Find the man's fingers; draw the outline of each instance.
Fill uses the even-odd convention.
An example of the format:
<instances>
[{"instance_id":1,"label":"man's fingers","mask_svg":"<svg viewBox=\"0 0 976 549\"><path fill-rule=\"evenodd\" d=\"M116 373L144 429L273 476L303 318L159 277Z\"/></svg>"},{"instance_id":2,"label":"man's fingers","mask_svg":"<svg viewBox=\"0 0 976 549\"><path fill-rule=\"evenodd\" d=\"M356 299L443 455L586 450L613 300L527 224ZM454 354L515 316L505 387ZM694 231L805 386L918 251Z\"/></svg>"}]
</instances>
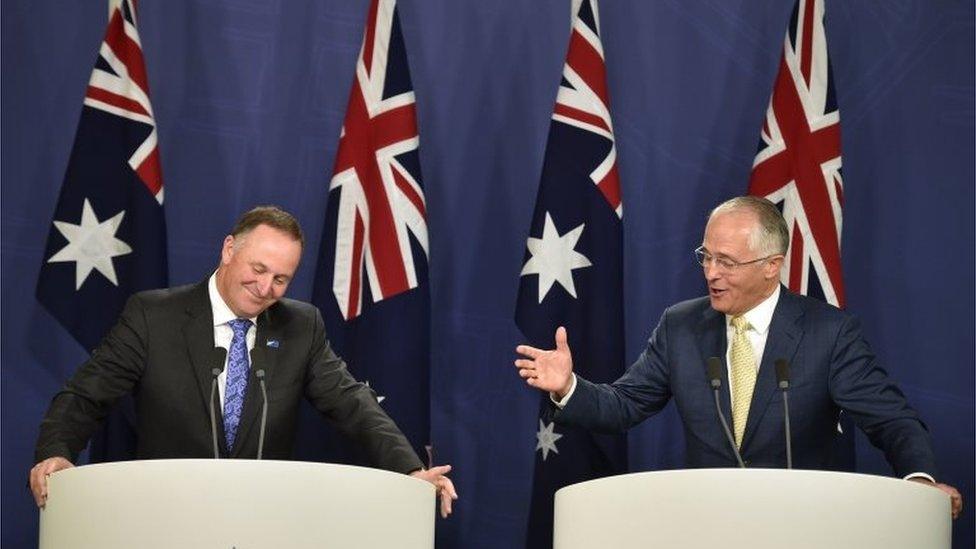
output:
<instances>
[{"instance_id":1,"label":"man's fingers","mask_svg":"<svg viewBox=\"0 0 976 549\"><path fill-rule=\"evenodd\" d=\"M441 518L447 518L452 512L452 499L449 497L445 497L443 494L440 498L440 502Z\"/></svg>"},{"instance_id":2,"label":"man's fingers","mask_svg":"<svg viewBox=\"0 0 976 549\"><path fill-rule=\"evenodd\" d=\"M516 352L521 355L525 356L529 358L534 359L541 355L545 351L526 345L520 345L516 347Z\"/></svg>"},{"instance_id":3,"label":"man's fingers","mask_svg":"<svg viewBox=\"0 0 976 549\"><path fill-rule=\"evenodd\" d=\"M458 499L458 495L452 481L448 478L444 477L444 487L446 492L450 497L451 500L455 500Z\"/></svg>"},{"instance_id":4,"label":"man's fingers","mask_svg":"<svg viewBox=\"0 0 976 549\"><path fill-rule=\"evenodd\" d=\"M30 487L36 503L41 509L45 506L48 495L48 476L58 471L73 467L73 463L62 457L52 457L44 460L38 463L31 469L30 476Z\"/></svg>"},{"instance_id":5,"label":"man's fingers","mask_svg":"<svg viewBox=\"0 0 976 549\"><path fill-rule=\"evenodd\" d=\"M950 507L953 520L958 517L962 509L962 497L960 493L957 489L950 485L942 483L936 483L935 486L936 487L945 493L950 497Z\"/></svg>"},{"instance_id":6,"label":"man's fingers","mask_svg":"<svg viewBox=\"0 0 976 549\"><path fill-rule=\"evenodd\" d=\"M430 473L432 479L436 481L436 477L439 476L444 475L451 471L452 467L451 465L442 465L440 466L435 466L428 469L428 473Z\"/></svg>"},{"instance_id":7,"label":"man's fingers","mask_svg":"<svg viewBox=\"0 0 976 549\"><path fill-rule=\"evenodd\" d=\"M446 477L442 477L438 484L438 493L440 500L441 518L447 518L452 512L452 502L458 497L454 488L452 481Z\"/></svg>"},{"instance_id":8,"label":"man's fingers","mask_svg":"<svg viewBox=\"0 0 976 549\"><path fill-rule=\"evenodd\" d=\"M568 338L566 329L561 326L556 329L555 337L556 349L562 351L569 352Z\"/></svg>"},{"instance_id":9,"label":"man's fingers","mask_svg":"<svg viewBox=\"0 0 976 549\"><path fill-rule=\"evenodd\" d=\"M46 477L37 466L31 472L30 482L31 490L37 506L43 508L46 502L47 493L46 492Z\"/></svg>"},{"instance_id":10,"label":"man's fingers","mask_svg":"<svg viewBox=\"0 0 976 549\"><path fill-rule=\"evenodd\" d=\"M521 370L530 369L530 370L535 369L537 363L533 360L521 359L517 359L515 362L515 366Z\"/></svg>"}]
</instances>

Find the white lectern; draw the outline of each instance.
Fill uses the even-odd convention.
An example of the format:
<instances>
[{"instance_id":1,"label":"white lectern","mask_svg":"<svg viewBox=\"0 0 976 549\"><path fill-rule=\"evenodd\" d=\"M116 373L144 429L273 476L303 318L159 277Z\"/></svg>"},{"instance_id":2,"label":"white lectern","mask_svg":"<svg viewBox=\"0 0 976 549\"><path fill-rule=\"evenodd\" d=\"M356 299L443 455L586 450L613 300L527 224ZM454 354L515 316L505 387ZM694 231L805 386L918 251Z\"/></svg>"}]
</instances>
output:
<instances>
[{"instance_id":1,"label":"white lectern","mask_svg":"<svg viewBox=\"0 0 976 549\"><path fill-rule=\"evenodd\" d=\"M80 548L251 548L394 547L431 549L434 545L435 490L431 484L409 476L375 469L318 463L219 459L215 460L159 460L123 462L84 466L65 470L50 476L47 508L40 513L40 549Z\"/></svg>"},{"instance_id":2,"label":"white lectern","mask_svg":"<svg viewBox=\"0 0 976 549\"><path fill-rule=\"evenodd\" d=\"M951 541L950 498L935 488L903 480L867 475L813 471L758 469L702 469L641 473L617 476L571 485L558 491L555 498L554 549L639 547L643 548L800 549L848 548L865 549L949 549Z\"/></svg>"}]
</instances>

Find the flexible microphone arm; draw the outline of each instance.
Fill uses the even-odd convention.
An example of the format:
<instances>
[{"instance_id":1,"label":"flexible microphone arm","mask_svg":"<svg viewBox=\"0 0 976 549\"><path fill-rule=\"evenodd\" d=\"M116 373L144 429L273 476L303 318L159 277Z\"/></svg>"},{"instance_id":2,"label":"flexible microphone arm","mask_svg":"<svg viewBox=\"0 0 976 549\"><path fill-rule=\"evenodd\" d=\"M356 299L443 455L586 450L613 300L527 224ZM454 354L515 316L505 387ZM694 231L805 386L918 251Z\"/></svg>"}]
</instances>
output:
<instances>
[{"instance_id":1,"label":"flexible microphone arm","mask_svg":"<svg viewBox=\"0 0 976 549\"><path fill-rule=\"evenodd\" d=\"M790 377L789 362L784 359L776 359L775 365L778 387L782 390L784 413L784 428L787 458L787 469L792 469L792 458L791 437L790 418L788 402L788 391L790 387Z\"/></svg>"},{"instance_id":2,"label":"flexible microphone arm","mask_svg":"<svg viewBox=\"0 0 976 549\"><path fill-rule=\"evenodd\" d=\"M711 357L707 359L707 370L710 384L713 393L716 409L723 428L724 432L740 468L745 468L745 465L740 454L733 437L727 421L721 409L719 397L719 389L721 388L722 366L722 361L717 357Z\"/></svg>"},{"instance_id":3,"label":"flexible microphone arm","mask_svg":"<svg viewBox=\"0 0 976 549\"><path fill-rule=\"evenodd\" d=\"M263 399L260 432L258 446L257 457L258 461L262 459L267 419L268 403L265 380L265 373L263 369L259 369L255 371L255 376L259 379Z\"/></svg>"}]
</instances>

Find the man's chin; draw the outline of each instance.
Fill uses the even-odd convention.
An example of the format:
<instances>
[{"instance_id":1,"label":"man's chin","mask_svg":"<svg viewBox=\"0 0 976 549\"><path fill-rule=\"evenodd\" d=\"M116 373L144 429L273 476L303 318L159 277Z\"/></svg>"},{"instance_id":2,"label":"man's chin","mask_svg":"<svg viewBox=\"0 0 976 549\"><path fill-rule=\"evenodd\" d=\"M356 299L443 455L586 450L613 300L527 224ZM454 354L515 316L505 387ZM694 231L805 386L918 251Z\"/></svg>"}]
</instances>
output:
<instances>
[{"instance_id":1,"label":"man's chin","mask_svg":"<svg viewBox=\"0 0 976 549\"><path fill-rule=\"evenodd\" d=\"M720 313L727 314L729 307L727 302L720 296L710 296L710 304L713 309Z\"/></svg>"}]
</instances>

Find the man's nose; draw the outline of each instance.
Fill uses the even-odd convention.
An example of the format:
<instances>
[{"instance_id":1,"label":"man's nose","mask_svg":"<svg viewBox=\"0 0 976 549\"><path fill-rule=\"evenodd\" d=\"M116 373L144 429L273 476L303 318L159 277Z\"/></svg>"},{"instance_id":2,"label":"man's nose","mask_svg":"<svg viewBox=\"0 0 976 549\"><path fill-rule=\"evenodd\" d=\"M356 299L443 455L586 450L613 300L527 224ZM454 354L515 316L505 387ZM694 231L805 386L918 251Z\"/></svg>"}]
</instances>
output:
<instances>
[{"instance_id":1,"label":"man's nose","mask_svg":"<svg viewBox=\"0 0 976 549\"><path fill-rule=\"evenodd\" d=\"M269 296L273 287L273 276L261 276L258 281L257 288L260 296L265 297Z\"/></svg>"},{"instance_id":2,"label":"man's nose","mask_svg":"<svg viewBox=\"0 0 976 549\"><path fill-rule=\"evenodd\" d=\"M720 276L719 270L714 260L706 260L703 265L703 269L704 275L707 281L712 281L717 280Z\"/></svg>"}]
</instances>

